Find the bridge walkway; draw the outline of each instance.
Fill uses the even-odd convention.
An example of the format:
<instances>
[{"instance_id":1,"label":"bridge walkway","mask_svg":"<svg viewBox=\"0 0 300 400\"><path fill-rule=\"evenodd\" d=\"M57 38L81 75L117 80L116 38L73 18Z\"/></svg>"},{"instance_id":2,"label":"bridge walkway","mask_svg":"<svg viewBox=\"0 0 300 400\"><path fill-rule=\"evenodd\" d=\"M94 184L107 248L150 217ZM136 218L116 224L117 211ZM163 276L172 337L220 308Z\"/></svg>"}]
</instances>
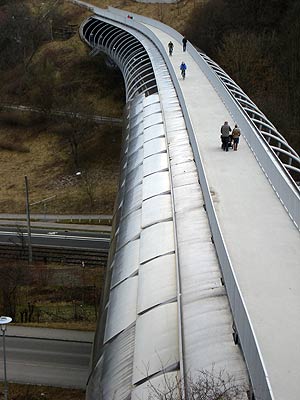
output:
<instances>
[{"instance_id":1,"label":"bridge walkway","mask_svg":"<svg viewBox=\"0 0 300 400\"><path fill-rule=\"evenodd\" d=\"M275 399L298 400L298 381L300 376L299 369L294 368L300 361L300 344L298 339L300 328L300 257L299 232L286 212L260 167L247 143L241 137L238 151L229 150L226 154L220 147L220 128L226 119L233 128L234 121L219 96L188 52L183 53L181 44L165 33L150 25L146 25L166 47L171 39L174 44L174 52L171 61L178 77L198 143L198 149L201 154L219 222L231 261L263 358ZM179 65L183 60L187 65L187 75L184 82L180 76ZM182 297L184 303L184 286Z\"/></svg>"}]
</instances>

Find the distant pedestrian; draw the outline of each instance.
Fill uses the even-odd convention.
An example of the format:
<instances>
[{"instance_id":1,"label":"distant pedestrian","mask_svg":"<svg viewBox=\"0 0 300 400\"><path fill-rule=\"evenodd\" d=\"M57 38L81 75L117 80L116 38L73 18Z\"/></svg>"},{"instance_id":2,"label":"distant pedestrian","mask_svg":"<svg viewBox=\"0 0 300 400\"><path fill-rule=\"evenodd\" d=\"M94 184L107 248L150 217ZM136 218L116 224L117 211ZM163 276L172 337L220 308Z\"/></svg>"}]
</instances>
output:
<instances>
[{"instance_id":1,"label":"distant pedestrian","mask_svg":"<svg viewBox=\"0 0 300 400\"><path fill-rule=\"evenodd\" d=\"M241 134L241 133L240 129L237 124L235 124L235 126L232 132L233 144L234 151L237 151L238 144L239 142L239 138Z\"/></svg>"},{"instance_id":2,"label":"distant pedestrian","mask_svg":"<svg viewBox=\"0 0 300 400\"><path fill-rule=\"evenodd\" d=\"M183 60L180 66L180 69L183 80L185 79L187 67L185 63L184 64Z\"/></svg>"},{"instance_id":3,"label":"distant pedestrian","mask_svg":"<svg viewBox=\"0 0 300 400\"><path fill-rule=\"evenodd\" d=\"M184 36L182 40L183 50L184 53L186 50L187 40L185 36Z\"/></svg>"},{"instance_id":4,"label":"distant pedestrian","mask_svg":"<svg viewBox=\"0 0 300 400\"><path fill-rule=\"evenodd\" d=\"M172 41L171 40L168 44L169 54L171 57L173 52L174 47L174 43L173 45Z\"/></svg>"},{"instance_id":5,"label":"distant pedestrian","mask_svg":"<svg viewBox=\"0 0 300 400\"><path fill-rule=\"evenodd\" d=\"M231 129L231 128L228 123L228 121L225 121L221 128L221 133L222 149L227 152L228 150L229 144L229 140Z\"/></svg>"}]
</instances>

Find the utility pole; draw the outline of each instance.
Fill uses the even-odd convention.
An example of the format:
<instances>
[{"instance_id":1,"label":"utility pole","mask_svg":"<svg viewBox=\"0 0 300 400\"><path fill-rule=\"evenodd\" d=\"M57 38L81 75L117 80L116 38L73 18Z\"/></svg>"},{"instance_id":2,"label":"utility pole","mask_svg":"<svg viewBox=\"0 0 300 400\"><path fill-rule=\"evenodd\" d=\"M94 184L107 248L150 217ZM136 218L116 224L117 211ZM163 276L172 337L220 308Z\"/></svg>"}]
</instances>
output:
<instances>
[{"instance_id":1,"label":"utility pole","mask_svg":"<svg viewBox=\"0 0 300 400\"><path fill-rule=\"evenodd\" d=\"M26 209L27 223L28 241L28 259L30 265L32 262L32 251L31 234L30 215L29 193L28 186L28 179L26 175L25 178L25 182L26 200Z\"/></svg>"}]
</instances>

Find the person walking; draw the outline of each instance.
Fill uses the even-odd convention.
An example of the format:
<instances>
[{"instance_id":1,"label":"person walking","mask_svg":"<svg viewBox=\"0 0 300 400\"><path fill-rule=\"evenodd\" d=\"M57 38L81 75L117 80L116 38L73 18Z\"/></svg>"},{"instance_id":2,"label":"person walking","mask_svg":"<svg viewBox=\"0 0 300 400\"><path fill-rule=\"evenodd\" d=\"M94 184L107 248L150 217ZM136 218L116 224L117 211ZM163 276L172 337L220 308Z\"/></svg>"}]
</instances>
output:
<instances>
[{"instance_id":1,"label":"person walking","mask_svg":"<svg viewBox=\"0 0 300 400\"><path fill-rule=\"evenodd\" d=\"M184 53L186 51L187 41L186 37L184 36L182 40L183 50Z\"/></svg>"},{"instance_id":2,"label":"person walking","mask_svg":"<svg viewBox=\"0 0 300 400\"><path fill-rule=\"evenodd\" d=\"M239 138L241 134L240 128L239 128L237 124L235 124L235 126L232 132L233 143L233 147L234 151L237 151L238 144L239 142Z\"/></svg>"},{"instance_id":3,"label":"person walking","mask_svg":"<svg viewBox=\"0 0 300 400\"><path fill-rule=\"evenodd\" d=\"M171 57L173 52L174 47L174 43L173 45L172 41L171 40L168 44L169 54Z\"/></svg>"},{"instance_id":4,"label":"person walking","mask_svg":"<svg viewBox=\"0 0 300 400\"><path fill-rule=\"evenodd\" d=\"M180 66L180 69L183 80L185 79L187 67L185 63L184 64L183 60Z\"/></svg>"},{"instance_id":5,"label":"person walking","mask_svg":"<svg viewBox=\"0 0 300 400\"><path fill-rule=\"evenodd\" d=\"M227 152L228 150L229 142L229 138L231 130L231 128L227 121L225 121L223 125L221 127L221 135L222 145L222 149Z\"/></svg>"}]
</instances>

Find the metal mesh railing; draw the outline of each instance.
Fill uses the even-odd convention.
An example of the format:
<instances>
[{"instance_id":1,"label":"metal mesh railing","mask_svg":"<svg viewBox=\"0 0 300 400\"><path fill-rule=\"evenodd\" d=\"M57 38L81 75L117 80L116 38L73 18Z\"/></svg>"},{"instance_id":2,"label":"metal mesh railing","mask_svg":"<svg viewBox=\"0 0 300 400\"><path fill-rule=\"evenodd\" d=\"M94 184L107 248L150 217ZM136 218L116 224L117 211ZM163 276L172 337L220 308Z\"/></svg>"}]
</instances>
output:
<instances>
[{"instance_id":1,"label":"metal mesh railing","mask_svg":"<svg viewBox=\"0 0 300 400\"><path fill-rule=\"evenodd\" d=\"M206 55L204 53L200 53L203 58L214 71L243 111L254 126L259 134L275 155L286 172L299 190L300 180L300 158L296 151L291 147L287 141L278 131L274 126L243 91L226 73L223 69Z\"/></svg>"}]
</instances>

